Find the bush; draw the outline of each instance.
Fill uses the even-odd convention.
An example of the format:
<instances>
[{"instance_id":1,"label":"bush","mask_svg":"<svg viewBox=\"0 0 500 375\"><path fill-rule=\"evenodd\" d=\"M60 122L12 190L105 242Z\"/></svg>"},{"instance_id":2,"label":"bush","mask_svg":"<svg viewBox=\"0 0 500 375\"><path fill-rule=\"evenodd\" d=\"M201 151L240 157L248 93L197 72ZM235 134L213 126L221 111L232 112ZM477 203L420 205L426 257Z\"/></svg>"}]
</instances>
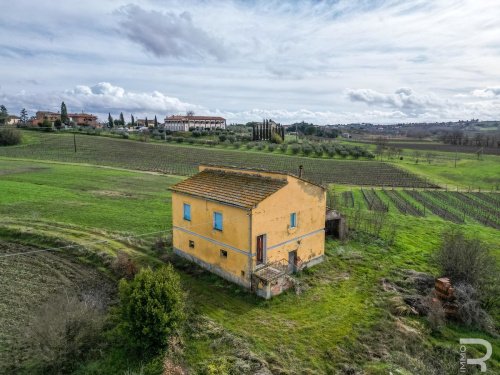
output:
<instances>
[{"instance_id":1,"label":"bush","mask_svg":"<svg viewBox=\"0 0 500 375\"><path fill-rule=\"evenodd\" d=\"M454 284L462 282L474 286L478 286L495 277L497 273L495 258L491 255L488 247L476 238L466 238L460 230L448 230L443 233L443 241L441 246L436 253L435 259L443 275L449 277Z\"/></svg>"},{"instance_id":2,"label":"bush","mask_svg":"<svg viewBox=\"0 0 500 375\"><path fill-rule=\"evenodd\" d=\"M119 287L121 321L121 327L126 336L130 338L130 345L143 353L154 354L166 347L170 336L180 330L185 320L185 297L181 287L179 276L170 264L154 271L149 268L143 268L132 281L121 280Z\"/></svg>"},{"instance_id":3,"label":"bush","mask_svg":"<svg viewBox=\"0 0 500 375\"><path fill-rule=\"evenodd\" d=\"M239 149L241 147L241 143L239 142L235 142L234 144L233 142L233 146L235 149Z\"/></svg>"},{"instance_id":4,"label":"bush","mask_svg":"<svg viewBox=\"0 0 500 375\"><path fill-rule=\"evenodd\" d=\"M244 146L248 149L253 149L251 148L255 147L256 144L253 142L249 142Z\"/></svg>"},{"instance_id":5,"label":"bush","mask_svg":"<svg viewBox=\"0 0 500 375\"><path fill-rule=\"evenodd\" d=\"M227 136L223 134L222 134L218 136L220 142L225 142L227 140Z\"/></svg>"},{"instance_id":6,"label":"bush","mask_svg":"<svg viewBox=\"0 0 500 375\"><path fill-rule=\"evenodd\" d=\"M27 326L25 335L27 343L34 350L33 364L36 369L32 373L55 374L70 374L89 356L100 349L101 335L104 326L105 312L107 301L102 292L94 291L79 297L65 293L54 297L43 305L33 314L35 318L31 325Z\"/></svg>"},{"instance_id":7,"label":"bush","mask_svg":"<svg viewBox=\"0 0 500 375\"><path fill-rule=\"evenodd\" d=\"M182 137L174 137L175 142L179 143L183 143L184 142L184 138Z\"/></svg>"},{"instance_id":8,"label":"bush","mask_svg":"<svg viewBox=\"0 0 500 375\"><path fill-rule=\"evenodd\" d=\"M123 251L119 251L116 257L111 264L111 268L116 275L120 278L124 278L130 281L137 274L138 268L134 261L130 257L127 253Z\"/></svg>"},{"instance_id":9,"label":"bush","mask_svg":"<svg viewBox=\"0 0 500 375\"><path fill-rule=\"evenodd\" d=\"M300 145L296 144L292 144L290 147L291 152L295 155L299 153L301 149Z\"/></svg>"},{"instance_id":10,"label":"bush","mask_svg":"<svg viewBox=\"0 0 500 375\"><path fill-rule=\"evenodd\" d=\"M279 144L283 143L283 140L281 136L277 133L272 133L271 140L272 143Z\"/></svg>"},{"instance_id":11,"label":"bush","mask_svg":"<svg viewBox=\"0 0 500 375\"><path fill-rule=\"evenodd\" d=\"M259 142L258 144L257 142L256 148L257 150L262 151L265 147L265 145L264 144Z\"/></svg>"},{"instance_id":12,"label":"bush","mask_svg":"<svg viewBox=\"0 0 500 375\"><path fill-rule=\"evenodd\" d=\"M472 327L479 328L491 333L495 332L495 324L489 315L482 308L479 299L479 294L475 288L472 285L464 283L460 283L454 286L454 291L455 301L457 305L457 318L464 324Z\"/></svg>"},{"instance_id":13,"label":"bush","mask_svg":"<svg viewBox=\"0 0 500 375\"><path fill-rule=\"evenodd\" d=\"M11 128L7 128L3 129L0 129L0 146L6 146L20 144L22 140L22 136L21 132L17 129Z\"/></svg>"},{"instance_id":14,"label":"bush","mask_svg":"<svg viewBox=\"0 0 500 375\"><path fill-rule=\"evenodd\" d=\"M308 144L304 144L302 147L302 151L304 155L308 156L313 152L313 148L309 145Z\"/></svg>"},{"instance_id":15,"label":"bush","mask_svg":"<svg viewBox=\"0 0 500 375\"><path fill-rule=\"evenodd\" d=\"M278 147L277 144L272 143L268 145L268 151L270 152L274 152L277 148Z\"/></svg>"},{"instance_id":16,"label":"bush","mask_svg":"<svg viewBox=\"0 0 500 375\"><path fill-rule=\"evenodd\" d=\"M279 147L280 151L283 151L281 152L286 153L288 146L286 143L282 143Z\"/></svg>"}]
</instances>

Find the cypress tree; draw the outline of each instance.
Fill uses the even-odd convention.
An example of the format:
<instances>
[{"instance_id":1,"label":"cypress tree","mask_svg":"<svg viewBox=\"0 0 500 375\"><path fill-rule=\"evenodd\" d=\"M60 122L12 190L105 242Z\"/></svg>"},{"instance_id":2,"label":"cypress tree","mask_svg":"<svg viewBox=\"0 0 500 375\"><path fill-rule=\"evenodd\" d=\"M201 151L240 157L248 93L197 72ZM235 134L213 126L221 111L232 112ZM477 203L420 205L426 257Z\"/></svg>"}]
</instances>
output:
<instances>
[{"instance_id":1,"label":"cypress tree","mask_svg":"<svg viewBox=\"0 0 500 375\"><path fill-rule=\"evenodd\" d=\"M67 125L69 122L69 118L67 112L67 108L64 102L64 100L61 104L61 123Z\"/></svg>"},{"instance_id":2,"label":"cypress tree","mask_svg":"<svg viewBox=\"0 0 500 375\"><path fill-rule=\"evenodd\" d=\"M113 120L113 119L110 113L108 113L108 126L109 128L113 128L114 123Z\"/></svg>"},{"instance_id":3,"label":"cypress tree","mask_svg":"<svg viewBox=\"0 0 500 375\"><path fill-rule=\"evenodd\" d=\"M125 122L123 112L121 112L120 115L120 123L123 127L125 124Z\"/></svg>"}]
</instances>

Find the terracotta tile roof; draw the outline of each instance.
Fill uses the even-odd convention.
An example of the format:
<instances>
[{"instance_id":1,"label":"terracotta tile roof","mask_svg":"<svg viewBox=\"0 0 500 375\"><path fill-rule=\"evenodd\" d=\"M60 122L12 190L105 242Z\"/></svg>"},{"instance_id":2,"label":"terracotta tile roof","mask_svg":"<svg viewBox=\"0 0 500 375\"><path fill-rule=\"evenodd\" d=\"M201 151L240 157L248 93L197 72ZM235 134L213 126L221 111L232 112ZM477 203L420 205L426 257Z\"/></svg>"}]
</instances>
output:
<instances>
[{"instance_id":1,"label":"terracotta tile roof","mask_svg":"<svg viewBox=\"0 0 500 375\"><path fill-rule=\"evenodd\" d=\"M242 173L220 171L214 170L205 170L171 187L171 191L183 193L231 205L249 209L286 185L287 181L283 179L278 179Z\"/></svg>"},{"instance_id":2,"label":"terracotta tile roof","mask_svg":"<svg viewBox=\"0 0 500 375\"><path fill-rule=\"evenodd\" d=\"M180 121L199 120L226 120L222 117L206 116L189 116L177 115L173 115L171 116L166 118L165 121L173 121L171 120Z\"/></svg>"}]
</instances>

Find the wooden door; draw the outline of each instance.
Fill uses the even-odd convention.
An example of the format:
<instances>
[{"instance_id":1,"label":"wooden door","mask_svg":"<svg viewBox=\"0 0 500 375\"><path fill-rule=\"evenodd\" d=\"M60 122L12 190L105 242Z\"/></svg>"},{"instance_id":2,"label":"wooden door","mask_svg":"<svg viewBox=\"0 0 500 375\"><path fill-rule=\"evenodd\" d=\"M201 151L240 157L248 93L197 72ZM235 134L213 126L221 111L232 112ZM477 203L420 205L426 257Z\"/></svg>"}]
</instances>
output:
<instances>
[{"instance_id":1,"label":"wooden door","mask_svg":"<svg viewBox=\"0 0 500 375\"><path fill-rule=\"evenodd\" d=\"M261 235L257 236L257 258L256 260L257 264L261 264L264 263L264 253L265 239L265 235Z\"/></svg>"}]
</instances>

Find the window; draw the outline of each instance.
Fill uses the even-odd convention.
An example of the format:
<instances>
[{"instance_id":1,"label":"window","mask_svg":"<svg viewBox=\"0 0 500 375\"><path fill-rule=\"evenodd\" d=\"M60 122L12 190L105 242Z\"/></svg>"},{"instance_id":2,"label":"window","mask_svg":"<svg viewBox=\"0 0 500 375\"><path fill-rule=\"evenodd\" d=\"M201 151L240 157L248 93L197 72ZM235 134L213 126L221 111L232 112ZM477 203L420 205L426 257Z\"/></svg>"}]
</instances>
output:
<instances>
[{"instance_id":1,"label":"window","mask_svg":"<svg viewBox=\"0 0 500 375\"><path fill-rule=\"evenodd\" d=\"M223 229L223 221L222 223L223 218L222 213L216 212L214 212L213 217L213 228L216 230L222 231Z\"/></svg>"},{"instance_id":2,"label":"window","mask_svg":"<svg viewBox=\"0 0 500 375\"><path fill-rule=\"evenodd\" d=\"M221 248L220 253L221 257L227 258L228 255L226 250L222 250Z\"/></svg>"},{"instance_id":3,"label":"window","mask_svg":"<svg viewBox=\"0 0 500 375\"><path fill-rule=\"evenodd\" d=\"M184 220L189 221L191 221L191 205L189 204L184 203L183 208L183 216Z\"/></svg>"},{"instance_id":4,"label":"window","mask_svg":"<svg viewBox=\"0 0 500 375\"><path fill-rule=\"evenodd\" d=\"M297 214L295 213L291 213L290 216L290 228L295 228L297 225Z\"/></svg>"},{"instance_id":5,"label":"window","mask_svg":"<svg viewBox=\"0 0 500 375\"><path fill-rule=\"evenodd\" d=\"M189 246L190 248L194 248L195 246L195 244L193 240L189 240Z\"/></svg>"}]
</instances>

